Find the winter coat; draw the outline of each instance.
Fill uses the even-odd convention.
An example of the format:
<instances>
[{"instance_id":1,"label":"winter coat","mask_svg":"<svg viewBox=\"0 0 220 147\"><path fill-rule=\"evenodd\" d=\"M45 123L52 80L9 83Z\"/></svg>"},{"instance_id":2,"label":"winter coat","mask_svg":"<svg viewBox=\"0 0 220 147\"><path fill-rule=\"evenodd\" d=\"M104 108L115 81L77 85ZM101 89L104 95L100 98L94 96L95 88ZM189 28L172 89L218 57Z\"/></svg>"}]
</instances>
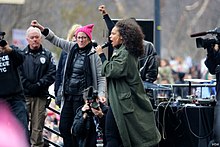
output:
<instances>
[{"instance_id":1,"label":"winter coat","mask_svg":"<svg viewBox=\"0 0 220 147\"><path fill-rule=\"evenodd\" d=\"M101 76L101 67L102 65L100 57L94 52L95 50L93 46L92 48L89 54L90 54L89 59L90 59L92 76L93 81L93 85L94 89L98 91L98 96L100 96L105 97L106 87L106 81L105 77ZM67 62L68 63L70 52L73 52L75 48L74 47L76 44L76 42L74 42L68 41L62 38L60 38L53 33L49 28L46 28L42 33L46 36L45 40L46 39L56 46L61 48L62 49L66 52L68 53L67 58L67 59L66 64ZM65 77L66 77L65 74L69 71L66 71L67 64L66 65L65 63L64 76ZM64 78L63 81L64 84L67 79Z\"/></svg>"},{"instance_id":2,"label":"winter coat","mask_svg":"<svg viewBox=\"0 0 220 147\"><path fill-rule=\"evenodd\" d=\"M49 96L49 90L48 92L49 86L50 86L54 83L55 79L56 70L56 66L52 56L52 54L49 50L42 47L42 46L38 49L36 53L32 53L30 50L29 45L25 48L24 47L23 53L25 57L25 59L21 67L20 66L21 74L21 79L24 89L25 95L30 96ZM29 89L30 85L32 85L37 83L39 83L39 88L34 88L36 89L30 88Z\"/></svg>"},{"instance_id":3,"label":"winter coat","mask_svg":"<svg viewBox=\"0 0 220 147\"><path fill-rule=\"evenodd\" d=\"M115 49L111 58L110 61L104 60L102 68L102 74L106 76L108 81L108 87L109 100L112 111L117 124L122 141L124 147L148 147L157 144L160 140L160 134L157 128L154 115L153 109L148 97L146 95L142 81L139 75L138 64L138 59L132 55L128 53L128 52L123 45L119 49Z\"/></svg>"}]
</instances>

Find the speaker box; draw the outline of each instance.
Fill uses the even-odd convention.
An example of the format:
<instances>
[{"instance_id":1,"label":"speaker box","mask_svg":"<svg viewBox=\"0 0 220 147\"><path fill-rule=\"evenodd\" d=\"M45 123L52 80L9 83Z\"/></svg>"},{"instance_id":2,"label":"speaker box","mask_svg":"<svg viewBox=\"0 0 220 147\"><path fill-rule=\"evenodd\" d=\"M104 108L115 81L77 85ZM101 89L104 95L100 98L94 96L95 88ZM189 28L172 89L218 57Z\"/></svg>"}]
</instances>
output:
<instances>
[{"instance_id":1,"label":"speaker box","mask_svg":"<svg viewBox=\"0 0 220 147\"><path fill-rule=\"evenodd\" d=\"M140 25L145 36L145 37L144 39L153 43L154 43L154 21L150 19L136 19L137 23ZM119 20L121 19L113 19L111 20L115 23Z\"/></svg>"}]
</instances>

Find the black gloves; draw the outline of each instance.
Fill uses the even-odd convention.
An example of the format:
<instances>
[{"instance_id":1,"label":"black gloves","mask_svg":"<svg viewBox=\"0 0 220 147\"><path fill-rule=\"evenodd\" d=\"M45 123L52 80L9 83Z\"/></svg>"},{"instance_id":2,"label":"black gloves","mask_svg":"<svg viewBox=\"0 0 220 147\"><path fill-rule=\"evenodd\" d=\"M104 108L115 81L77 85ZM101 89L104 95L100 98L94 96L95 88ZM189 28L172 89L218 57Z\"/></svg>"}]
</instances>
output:
<instances>
[{"instance_id":1,"label":"black gloves","mask_svg":"<svg viewBox=\"0 0 220 147\"><path fill-rule=\"evenodd\" d=\"M38 82L34 84L30 84L28 87L29 91L30 94L34 96L34 95L38 95L40 92L40 83Z\"/></svg>"}]
</instances>

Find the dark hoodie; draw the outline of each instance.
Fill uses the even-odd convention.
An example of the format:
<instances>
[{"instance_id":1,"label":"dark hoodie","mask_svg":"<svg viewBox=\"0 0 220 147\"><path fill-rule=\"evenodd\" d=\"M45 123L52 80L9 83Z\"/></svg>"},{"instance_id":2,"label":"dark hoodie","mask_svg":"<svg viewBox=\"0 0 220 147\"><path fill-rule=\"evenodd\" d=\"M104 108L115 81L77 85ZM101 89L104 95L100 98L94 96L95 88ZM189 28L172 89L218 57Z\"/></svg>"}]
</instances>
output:
<instances>
[{"instance_id":1,"label":"dark hoodie","mask_svg":"<svg viewBox=\"0 0 220 147\"><path fill-rule=\"evenodd\" d=\"M18 70L18 66L19 66L23 63L24 59L24 57L21 52L17 47L13 46L11 46L12 50L12 52L8 54L4 53L0 53L0 92L0 98L5 98L19 94L21 94L23 93L23 89L21 83L19 74Z\"/></svg>"}]
</instances>

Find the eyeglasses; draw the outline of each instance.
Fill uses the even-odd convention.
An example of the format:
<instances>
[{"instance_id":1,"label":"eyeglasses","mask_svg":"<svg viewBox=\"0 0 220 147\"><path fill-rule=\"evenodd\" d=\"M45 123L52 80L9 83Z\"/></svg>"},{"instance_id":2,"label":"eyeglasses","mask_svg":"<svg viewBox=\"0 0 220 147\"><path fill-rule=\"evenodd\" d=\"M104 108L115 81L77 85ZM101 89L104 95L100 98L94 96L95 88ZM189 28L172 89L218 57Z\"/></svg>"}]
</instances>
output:
<instances>
[{"instance_id":1,"label":"eyeglasses","mask_svg":"<svg viewBox=\"0 0 220 147\"><path fill-rule=\"evenodd\" d=\"M77 40L83 39L81 40L86 40L88 38L84 36L79 36L78 35Z\"/></svg>"}]
</instances>

